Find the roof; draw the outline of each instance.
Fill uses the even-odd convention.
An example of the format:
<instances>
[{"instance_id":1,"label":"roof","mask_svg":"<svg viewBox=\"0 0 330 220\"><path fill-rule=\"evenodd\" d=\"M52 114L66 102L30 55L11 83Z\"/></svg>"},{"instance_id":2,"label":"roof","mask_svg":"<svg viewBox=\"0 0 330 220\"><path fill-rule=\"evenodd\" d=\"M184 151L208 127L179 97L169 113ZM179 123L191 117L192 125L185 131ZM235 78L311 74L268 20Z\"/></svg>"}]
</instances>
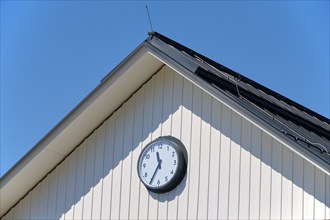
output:
<instances>
[{"instance_id":1,"label":"roof","mask_svg":"<svg viewBox=\"0 0 330 220\"><path fill-rule=\"evenodd\" d=\"M154 74L166 64L202 88L210 94L223 102L258 126L270 133L295 152L307 159L330 176L330 120L261 85L198 53L156 32L152 32L148 38L143 42L136 49L102 80L98 87L94 90L19 161L0 179L0 216L2 216L44 178L99 126Z\"/></svg>"},{"instance_id":2,"label":"roof","mask_svg":"<svg viewBox=\"0 0 330 220\"><path fill-rule=\"evenodd\" d=\"M276 133L283 138L287 139L299 151L321 164L325 169L330 170L330 120L323 116L289 99L230 69L190 49L156 32L152 32L147 42L161 51L166 51L171 57L175 56L178 63L188 69L196 76L202 79L213 88L230 98L232 102L240 104L240 110L248 111L249 115L260 119Z\"/></svg>"}]
</instances>

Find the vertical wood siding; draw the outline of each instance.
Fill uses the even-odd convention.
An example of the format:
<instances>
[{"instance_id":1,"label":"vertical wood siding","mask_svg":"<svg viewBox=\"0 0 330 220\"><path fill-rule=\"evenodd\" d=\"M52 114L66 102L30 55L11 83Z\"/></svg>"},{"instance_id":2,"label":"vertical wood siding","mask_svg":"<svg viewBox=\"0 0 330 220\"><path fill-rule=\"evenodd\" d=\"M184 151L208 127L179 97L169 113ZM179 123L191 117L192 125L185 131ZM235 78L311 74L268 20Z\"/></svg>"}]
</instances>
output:
<instances>
[{"instance_id":1,"label":"vertical wood siding","mask_svg":"<svg viewBox=\"0 0 330 220\"><path fill-rule=\"evenodd\" d=\"M330 177L299 156L227 107L167 67L154 76L97 129L59 165L50 173L15 206L3 219L128 219L280 219L319 219L330 218ZM171 192L160 195L148 192L139 180L136 169L138 156L144 146L161 135L171 135L181 139L186 147L188 155L188 172L181 184Z\"/></svg>"}]
</instances>

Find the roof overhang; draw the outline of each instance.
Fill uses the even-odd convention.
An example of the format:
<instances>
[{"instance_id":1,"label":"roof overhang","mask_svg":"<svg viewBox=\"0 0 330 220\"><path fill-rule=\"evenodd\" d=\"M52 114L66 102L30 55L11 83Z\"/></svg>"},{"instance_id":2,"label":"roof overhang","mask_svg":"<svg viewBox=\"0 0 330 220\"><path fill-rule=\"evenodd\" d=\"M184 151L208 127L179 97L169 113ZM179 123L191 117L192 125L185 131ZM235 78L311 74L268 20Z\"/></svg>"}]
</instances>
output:
<instances>
[{"instance_id":1,"label":"roof overhang","mask_svg":"<svg viewBox=\"0 0 330 220\"><path fill-rule=\"evenodd\" d=\"M161 61L149 53L146 44L143 43L135 50L101 81L100 85L95 89L52 130L38 143L0 179L0 217L4 214L26 194L52 170L72 151L107 118L126 100L137 90L154 74L164 65Z\"/></svg>"}]
</instances>

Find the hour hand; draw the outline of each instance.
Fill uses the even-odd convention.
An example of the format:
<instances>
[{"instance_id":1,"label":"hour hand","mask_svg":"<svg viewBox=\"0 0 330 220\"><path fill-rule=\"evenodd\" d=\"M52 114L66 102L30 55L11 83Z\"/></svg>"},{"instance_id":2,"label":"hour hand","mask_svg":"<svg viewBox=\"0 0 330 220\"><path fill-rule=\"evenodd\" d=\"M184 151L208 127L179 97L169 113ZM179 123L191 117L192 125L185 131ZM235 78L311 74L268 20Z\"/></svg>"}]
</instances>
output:
<instances>
[{"instance_id":1,"label":"hour hand","mask_svg":"<svg viewBox=\"0 0 330 220\"><path fill-rule=\"evenodd\" d=\"M158 168L161 169L161 164L162 160L161 160L158 152L156 152L157 159L158 163Z\"/></svg>"}]
</instances>

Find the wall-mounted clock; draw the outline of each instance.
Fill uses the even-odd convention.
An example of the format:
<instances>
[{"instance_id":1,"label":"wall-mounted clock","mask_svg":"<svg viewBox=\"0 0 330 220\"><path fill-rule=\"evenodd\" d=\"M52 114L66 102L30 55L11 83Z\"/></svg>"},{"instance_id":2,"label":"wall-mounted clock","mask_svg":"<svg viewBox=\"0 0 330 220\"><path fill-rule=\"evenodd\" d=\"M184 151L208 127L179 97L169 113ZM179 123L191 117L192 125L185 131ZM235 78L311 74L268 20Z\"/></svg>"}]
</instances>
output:
<instances>
[{"instance_id":1,"label":"wall-mounted clock","mask_svg":"<svg viewBox=\"0 0 330 220\"><path fill-rule=\"evenodd\" d=\"M185 148L181 141L171 136L164 136L158 138L147 145L142 151L139 157L138 162L138 175L140 179L147 189L153 192L158 193L165 193L175 188L183 179L186 173L187 167L187 163L185 157Z\"/></svg>"}]
</instances>

